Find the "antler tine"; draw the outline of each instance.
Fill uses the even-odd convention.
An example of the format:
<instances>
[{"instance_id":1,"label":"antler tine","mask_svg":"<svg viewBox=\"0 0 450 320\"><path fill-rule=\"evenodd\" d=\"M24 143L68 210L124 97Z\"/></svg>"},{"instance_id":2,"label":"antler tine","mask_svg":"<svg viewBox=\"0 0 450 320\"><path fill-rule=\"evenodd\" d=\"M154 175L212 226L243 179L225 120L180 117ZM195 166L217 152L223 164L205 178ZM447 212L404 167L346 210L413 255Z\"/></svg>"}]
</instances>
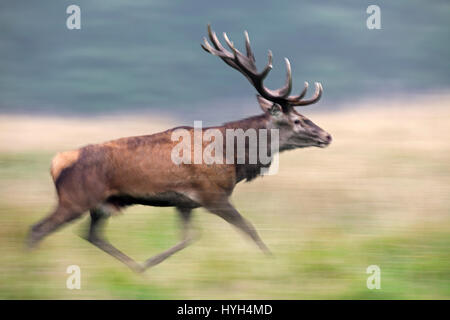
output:
<instances>
[{"instance_id":1,"label":"antler tine","mask_svg":"<svg viewBox=\"0 0 450 320\"><path fill-rule=\"evenodd\" d=\"M251 48L250 43L249 36L247 31L244 31L245 42L246 46L246 50L247 56L253 63L255 62L255 58Z\"/></svg>"},{"instance_id":2,"label":"antler tine","mask_svg":"<svg viewBox=\"0 0 450 320\"><path fill-rule=\"evenodd\" d=\"M211 54L219 57L226 63L232 67L238 70L240 70L232 60L232 57L228 56L232 54L228 53L225 53L222 51L217 50L212 47L211 46L205 37L204 39L203 37L204 44L201 44L201 47L206 51Z\"/></svg>"},{"instance_id":3,"label":"antler tine","mask_svg":"<svg viewBox=\"0 0 450 320\"><path fill-rule=\"evenodd\" d=\"M216 35L212 30L210 24L208 24L208 35L214 47L214 48L211 46L205 37L203 38L204 44L201 45L204 50L214 55L219 57L226 63L235 69L240 70L233 60L234 55L224 48L218 39Z\"/></svg>"},{"instance_id":4,"label":"antler tine","mask_svg":"<svg viewBox=\"0 0 450 320\"><path fill-rule=\"evenodd\" d=\"M289 61L286 57L285 59L286 67L286 79L285 84L282 88L275 90L276 94L283 98L287 97L290 93L292 89L292 83L291 66Z\"/></svg>"},{"instance_id":5,"label":"antler tine","mask_svg":"<svg viewBox=\"0 0 450 320\"><path fill-rule=\"evenodd\" d=\"M215 32L213 30L212 32L211 26L212 25L208 24L208 35L215 48L220 51L226 54L231 57L233 55L225 49L220 42L217 37Z\"/></svg>"},{"instance_id":6,"label":"antler tine","mask_svg":"<svg viewBox=\"0 0 450 320\"><path fill-rule=\"evenodd\" d=\"M225 31L223 34L223 36L225 40L225 41L230 48L234 53L237 49L234 47L234 43L230 40L229 39Z\"/></svg>"},{"instance_id":7,"label":"antler tine","mask_svg":"<svg viewBox=\"0 0 450 320\"><path fill-rule=\"evenodd\" d=\"M250 59L249 59L236 48L235 49L234 43L230 40L229 39L226 33L224 31L223 36L227 44L233 52L235 60L237 55L238 56L247 64L249 64L256 72L256 68L255 66Z\"/></svg>"},{"instance_id":8,"label":"antler tine","mask_svg":"<svg viewBox=\"0 0 450 320\"><path fill-rule=\"evenodd\" d=\"M210 45L206 38L204 36L203 39L204 45L201 45L203 49L212 54L218 56L222 58L227 57L232 57L232 54L227 51L221 44L216 35L212 30L210 24L208 24L207 28L208 32L208 36L214 47L214 48Z\"/></svg>"},{"instance_id":9,"label":"antler tine","mask_svg":"<svg viewBox=\"0 0 450 320\"><path fill-rule=\"evenodd\" d=\"M263 71L259 74L260 77L264 79L271 70L273 66L272 65L272 54L271 50L268 50L268 62L265 67Z\"/></svg>"},{"instance_id":10,"label":"antler tine","mask_svg":"<svg viewBox=\"0 0 450 320\"><path fill-rule=\"evenodd\" d=\"M203 40L203 44L201 44L201 47L206 51L212 54L217 56L222 57L222 53L219 51L213 48L204 36Z\"/></svg>"},{"instance_id":11,"label":"antler tine","mask_svg":"<svg viewBox=\"0 0 450 320\"><path fill-rule=\"evenodd\" d=\"M323 88L320 82L315 82L315 92L313 97L309 99L305 100L301 100L301 99L304 95L306 92L307 87L305 85L305 88L299 97L294 97L296 99L289 99L289 105L292 106L304 106L315 103L316 102L321 98L323 92Z\"/></svg>"},{"instance_id":12,"label":"antler tine","mask_svg":"<svg viewBox=\"0 0 450 320\"><path fill-rule=\"evenodd\" d=\"M225 32L223 34L225 40L227 44L233 52L233 60L239 68L240 72L244 74L245 76L249 78L250 82L255 85L258 81L259 76L257 70L256 66L252 60L243 54L237 49L235 48L234 43L230 40Z\"/></svg>"},{"instance_id":13,"label":"antler tine","mask_svg":"<svg viewBox=\"0 0 450 320\"><path fill-rule=\"evenodd\" d=\"M234 53L234 58L233 60L239 68L241 72L247 77L261 95L269 100L276 102L283 102L283 99L290 93L291 87L291 74L289 61L286 62L287 68L287 75L286 84L282 88L275 90L270 90L263 85L263 81L272 68L272 53L269 51L268 63L265 68L261 73L257 73L257 68L252 59L244 55L237 49L235 47L232 41L228 37L225 31L223 35L227 44ZM246 36L246 46L250 47L250 53L251 49L249 41L247 43L248 33Z\"/></svg>"},{"instance_id":14,"label":"antler tine","mask_svg":"<svg viewBox=\"0 0 450 320\"><path fill-rule=\"evenodd\" d=\"M304 83L304 87L301 93L297 96L290 96L288 99L291 101L296 101L302 99L306 94L308 88L309 86L309 84L306 80Z\"/></svg>"}]
</instances>

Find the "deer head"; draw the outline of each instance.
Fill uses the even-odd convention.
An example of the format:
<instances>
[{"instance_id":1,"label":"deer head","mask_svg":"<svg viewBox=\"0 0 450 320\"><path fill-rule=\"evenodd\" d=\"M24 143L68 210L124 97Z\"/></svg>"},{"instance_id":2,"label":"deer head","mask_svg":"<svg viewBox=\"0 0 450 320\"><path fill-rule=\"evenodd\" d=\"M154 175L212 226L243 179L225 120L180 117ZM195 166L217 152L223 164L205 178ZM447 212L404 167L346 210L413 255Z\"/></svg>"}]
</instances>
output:
<instances>
[{"instance_id":1,"label":"deer head","mask_svg":"<svg viewBox=\"0 0 450 320\"><path fill-rule=\"evenodd\" d=\"M242 54L229 39L226 33L223 34L226 43L231 50L231 52L223 47L216 35L211 29L210 25L208 25L208 35L212 45L204 38L204 43L201 47L206 51L221 58L224 62L244 75L258 92L257 99L260 106L267 116L269 122L268 127L279 129L280 143L280 150L308 147L310 146L325 147L331 143L331 135L316 125L310 120L296 111L294 107L306 106L316 103L321 97L323 89L320 83L315 82L315 92L313 97L309 99L304 99L308 88L307 81L302 91L299 95L290 95L292 87L292 83L291 68L289 60L285 58L287 71L286 76L286 81L283 87L275 90L271 90L264 86L263 82L272 68L272 54L270 49L268 55L268 62L263 70L259 73L255 64L255 59L250 44L248 33L244 31L246 48L246 55Z\"/></svg>"}]
</instances>

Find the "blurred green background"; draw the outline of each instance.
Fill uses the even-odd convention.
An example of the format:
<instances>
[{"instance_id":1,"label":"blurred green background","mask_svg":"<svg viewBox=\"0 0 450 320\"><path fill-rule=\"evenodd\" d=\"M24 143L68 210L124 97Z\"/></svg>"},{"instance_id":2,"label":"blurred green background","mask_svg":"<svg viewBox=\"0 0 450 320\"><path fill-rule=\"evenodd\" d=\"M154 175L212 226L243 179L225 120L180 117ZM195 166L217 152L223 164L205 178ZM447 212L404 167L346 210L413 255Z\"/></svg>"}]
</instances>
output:
<instances>
[{"instance_id":1,"label":"blurred green background","mask_svg":"<svg viewBox=\"0 0 450 320\"><path fill-rule=\"evenodd\" d=\"M298 1L207 1L119 0L75 1L81 8L81 30L67 30L66 25L66 9L73 1L41 1L34 3L21 0L3 0L0 5L0 39L2 46L0 53L0 112L96 113L140 110L170 113L189 120L198 119L199 115L215 121L228 117L254 113L254 91L244 77L201 49L200 44L206 33L206 26L209 22L220 37L226 31L239 48L243 49L243 31L248 30L259 67L265 66L268 48L274 53L274 68L266 82L269 87L278 88L284 80L284 56L289 58L293 67L294 90L301 90L304 81L321 81L325 89L325 98L321 108L335 108L360 97L388 97L394 94L447 89L450 81L449 69L450 43L450 3L446 0L363 1L348 0ZM381 10L381 30L368 30L366 26L366 8L371 4L378 4Z\"/></svg>"},{"instance_id":2,"label":"blurred green background","mask_svg":"<svg viewBox=\"0 0 450 320\"><path fill-rule=\"evenodd\" d=\"M66 30L66 8L73 1L1 1L0 6L0 299L103 299L107 298L188 299L326 299L450 299L450 60L450 3L446 1L288 1L280 3L265 1L206 1L184 2L152 1L76 1L81 8L82 30ZM201 209L195 211L194 224L201 236L195 244L139 276L76 235L84 230L87 216L51 236L34 253L24 251L24 239L29 226L51 212L55 202L55 193L48 169L54 153L120 137L157 132L181 124L192 125L193 119L215 124L258 113L253 89L242 76L199 48L209 21L219 35L225 30L241 49L243 44L243 31L248 29L259 67L265 63L267 48L274 52L274 68L266 84L273 89L284 81L283 57L289 57L293 68L294 90L302 87L303 81L322 81L325 92L319 105L303 110L306 115L333 135L334 141L328 149L305 149L281 154L279 174L238 185L232 199L239 211L252 221L276 257L269 259L225 222ZM140 262L177 242L178 222L173 209L136 206L110 221L106 233L111 242ZM81 266L82 290L66 289L66 267L73 264ZM366 29L367 5L376 3L381 8L382 30ZM381 267L381 290L368 290L366 269L370 264Z\"/></svg>"}]
</instances>

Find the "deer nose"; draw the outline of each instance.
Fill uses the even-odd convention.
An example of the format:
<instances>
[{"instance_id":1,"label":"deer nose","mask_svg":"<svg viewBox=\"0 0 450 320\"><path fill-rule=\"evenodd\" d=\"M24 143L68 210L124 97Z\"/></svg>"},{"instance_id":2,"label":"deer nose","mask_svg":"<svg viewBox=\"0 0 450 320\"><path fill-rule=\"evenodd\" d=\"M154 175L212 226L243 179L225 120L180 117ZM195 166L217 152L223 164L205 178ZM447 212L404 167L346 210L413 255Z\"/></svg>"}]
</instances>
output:
<instances>
[{"instance_id":1,"label":"deer nose","mask_svg":"<svg viewBox=\"0 0 450 320\"><path fill-rule=\"evenodd\" d=\"M323 142L327 144L327 145L331 143L331 139L332 140L334 139L330 137L332 136L328 133L324 133L326 134L322 135L322 138Z\"/></svg>"}]
</instances>

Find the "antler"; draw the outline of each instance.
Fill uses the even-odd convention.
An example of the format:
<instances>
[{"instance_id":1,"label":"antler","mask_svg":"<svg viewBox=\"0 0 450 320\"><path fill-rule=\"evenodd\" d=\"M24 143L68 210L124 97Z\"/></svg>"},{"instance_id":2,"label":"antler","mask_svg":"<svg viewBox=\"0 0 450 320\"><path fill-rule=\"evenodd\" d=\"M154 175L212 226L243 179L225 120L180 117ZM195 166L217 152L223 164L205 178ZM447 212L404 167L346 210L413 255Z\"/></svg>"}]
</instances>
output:
<instances>
[{"instance_id":1,"label":"antler","mask_svg":"<svg viewBox=\"0 0 450 320\"><path fill-rule=\"evenodd\" d=\"M291 67L289 60L285 58L287 72L286 73L286 80L284 86L275 90L271 90L264 86L263 82L272 68L272 53L269 49L268 56L268 62L262 72L259 73L255 64L255 59L250 44L249 37L247 31L244 32L246 49L246 56L235 48L233 42L230 41L226 33L223 34L225 40L232 52L229 51L222 46L215 33L211 29L211 27L208 23L208 36L213 46L211 46L207 39L203 38L204 44L201 45L204 50L214 55L219 57L226 63L244 75L256 89L260 95L266 99L279 104L286 109L296 106L305 106L317 102L321 97L323 89L321 83L315 82L315 94L311 99L302 100L306 93L309 85L306 81L304 88L300 94L296 96L290 96L292 85Z\"/></svg>"}]
</instances>

